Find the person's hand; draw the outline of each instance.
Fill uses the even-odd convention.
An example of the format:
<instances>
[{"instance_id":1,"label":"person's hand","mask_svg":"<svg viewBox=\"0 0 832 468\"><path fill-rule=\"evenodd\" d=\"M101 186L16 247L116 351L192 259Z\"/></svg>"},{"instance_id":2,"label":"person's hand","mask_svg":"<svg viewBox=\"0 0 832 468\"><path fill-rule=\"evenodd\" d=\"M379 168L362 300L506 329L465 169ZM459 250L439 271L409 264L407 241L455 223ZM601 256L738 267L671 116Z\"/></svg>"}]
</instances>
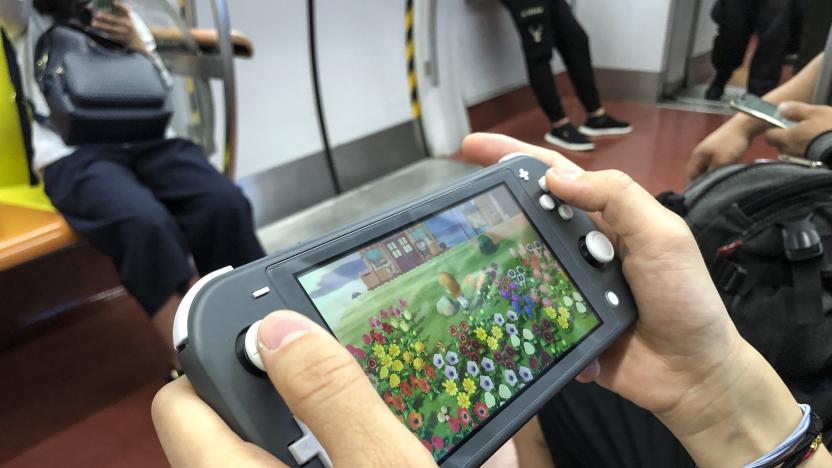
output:
<instances>
[{"instance_id":1,"label":"person's hand","mask_svg":"<svg viewBox=\"0 0 832 468\"><path fill-rule=\"evenodd\" d=\"M784 384L760 355L739 336L710 277L695 241L684 220L664 208L648 193L626 175L617 171L587 172L557 153L502 136L481 134L469 136L463 143L462 158L470 162L494 163L503 155L516 152L526 153L552 166L545 176L551 192L566 203L588 212L596 224L612 241L621 260L624 275L634 295L639 312L638 322L581 374L581 381L593 380L657 415L683 443L700 466L733 466L748 462L776 446L798 425L800 411ZM731 444L720 451L719 442Z\"/></svg>"},{"instance_id":2,"label":"person's hand","mask_svg":"<svg viewBox=\"0 0 832 468\"><path fill-rule=\"evenodd\" d=\"M787 129L774 128L767 131L765 135L767 143L775 147L783 154L799 157L803 157L810 143L819 135L832 129L832 107L823 105L813 105L796 102L785 102L779 106L779 113L787 119L798 122L797 126Z\"/></svg>"},{"instance_id":3,"label":"person's hand","mask_svg":"<svg viewBox=\"0 0 832 468\"><path fill-rule=\"evenodd\" d=\"M432 457L421 443L386 406L355 359L334 337L302 315L282 310L270 315L260 325L258 347L270 379L293 414L306 423L321 443L336 466L436 466ZM183 377L167 385L154 398L152 409L153 421L167 457L173 467L205 467L224 466L247 467L284 467L283 463L262 449L239 438L211 408L196 395L187 378Z\"/></svg>"},{"instance_id":4,"label":"person's hand","mask_svg":"<svg viewBox=\"0 0 832 468\"><path fill-rule=\"evenodd\" d=\"M703 140L694 150L688 160L685 170L686 175L690 181L706 172L737 162L750 147L751 139L742 129L735 125L728 123L719 128Z\"/></svg>"},{"instance_id":5,"label":"person's hand","mask_svg":"<svg viewBox=\"0 0 832 468\"><path fill-rule=\"evenodd\" d=\"M91 25L94 28L106 34L108 38L126 47L139 52L146 52L146 47L144 42L141 38L131 17L129 7L121 1L115 1L113 7L113 12L109 13L104 11L95 11Z\"/></svg>"}]
</instances>

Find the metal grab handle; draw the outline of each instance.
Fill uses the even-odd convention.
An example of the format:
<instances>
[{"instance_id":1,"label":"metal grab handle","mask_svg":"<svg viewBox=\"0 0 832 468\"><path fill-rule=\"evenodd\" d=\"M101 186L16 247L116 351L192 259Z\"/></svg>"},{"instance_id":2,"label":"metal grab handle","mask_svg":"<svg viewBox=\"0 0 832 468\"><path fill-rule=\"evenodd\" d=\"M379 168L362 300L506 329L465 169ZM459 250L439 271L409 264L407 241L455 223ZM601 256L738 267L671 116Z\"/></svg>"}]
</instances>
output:
<instances>
[{"instance_id":1,"label":"metal grab handle","mask_svg":"<svg viewBox=\"0 0 832 468\"><path fill-rule=\"evenodd\" d=\"M223 75L225 116L225 137L223 159L223 172L229 179L233 179L236 173L237 151L237 107L236 84L233 49L231 38L231 26L227 0L213 0L211 5L214 22L218 35L218 41L220 56L220 63Z\"/></svg>"}]
</instances>

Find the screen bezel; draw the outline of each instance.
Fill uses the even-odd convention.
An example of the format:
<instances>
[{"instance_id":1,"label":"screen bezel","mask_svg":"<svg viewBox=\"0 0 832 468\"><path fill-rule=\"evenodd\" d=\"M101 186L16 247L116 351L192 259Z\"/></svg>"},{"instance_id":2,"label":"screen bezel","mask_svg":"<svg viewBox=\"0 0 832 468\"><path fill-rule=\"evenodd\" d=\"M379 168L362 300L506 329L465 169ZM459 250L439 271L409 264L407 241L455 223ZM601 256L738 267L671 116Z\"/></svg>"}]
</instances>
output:
<instances>
[{"instance_id":1,"label":"screen bezel","mask_svg":"<svg viewBox=\"0 0 832 468\"><path fill-rule=\"evenodd\" d=\"M443 467L451 460L454 466L459 465L455 460L469 460L494 450L493 441L506 433L513 433L524 423L563 385L587 365L592 355L590 350L596 350L604 344L614 332L621 329L624 319L611 308L604 298L604 293L596 284L599 271L587 263L580 253L575 239L570 239L566 230L556 228L556 215L543 209L527 192L511 169L504 169L485 176L478 180L423 201L405 210L383 218L270 266L266 270L267 275L276 288L287 307L305 314L326 329L331 330L295 276L403 229L412 224L502 185L507 187L537 232L566 271L576 287L584 296L587 303L602 322L578 344L497 412L490 420L461 442L442 461Z\"/></svg>"}]
</instances>

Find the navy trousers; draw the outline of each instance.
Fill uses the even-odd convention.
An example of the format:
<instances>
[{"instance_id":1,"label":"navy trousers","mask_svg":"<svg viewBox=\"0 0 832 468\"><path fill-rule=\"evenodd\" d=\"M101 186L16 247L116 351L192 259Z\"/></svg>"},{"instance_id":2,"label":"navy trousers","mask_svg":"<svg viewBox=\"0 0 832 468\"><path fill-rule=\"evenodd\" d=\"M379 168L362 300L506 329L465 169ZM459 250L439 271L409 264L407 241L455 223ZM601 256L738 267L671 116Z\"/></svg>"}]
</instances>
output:
<instances>
[{"instance_id":1,"label":"navy trousers","mask_svg":"<svg viewBox=\"0 0 832 468\"><path fill-rule=\"evenodd\" d=\"M190 261L191 256L198 272L202 275L227 265L238 266L262 257L264 253L255 235L251 207L241 190L211 166L201 148L181 138L126 145L88 145L46 167L43 175L46 193L71 227L96 248L111 258L125 287L150 315L156 312L173 293L184 290L194 273Z\"/></svg>"}]
</instances>

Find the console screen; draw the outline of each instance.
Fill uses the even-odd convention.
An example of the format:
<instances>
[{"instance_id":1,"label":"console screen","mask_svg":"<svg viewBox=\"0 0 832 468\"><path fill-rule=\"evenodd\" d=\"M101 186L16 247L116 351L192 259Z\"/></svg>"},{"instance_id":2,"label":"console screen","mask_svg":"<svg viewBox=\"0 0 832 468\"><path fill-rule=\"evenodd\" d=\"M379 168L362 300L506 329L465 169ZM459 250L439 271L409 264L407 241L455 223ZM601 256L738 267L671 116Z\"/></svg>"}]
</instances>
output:
<instances>
[{"instance_id":1,"label":"console screen","mask_svg":"<svg viewBox=\"0 0 832 468\"><path fill-rule=\"evenodd\" d=\"M499 186L296 275L300 283L332 331L360 363L386 404L440 462L459 444L602 323L598 315L589 306L505 185Z\"/></svg>"}]
</instances>

